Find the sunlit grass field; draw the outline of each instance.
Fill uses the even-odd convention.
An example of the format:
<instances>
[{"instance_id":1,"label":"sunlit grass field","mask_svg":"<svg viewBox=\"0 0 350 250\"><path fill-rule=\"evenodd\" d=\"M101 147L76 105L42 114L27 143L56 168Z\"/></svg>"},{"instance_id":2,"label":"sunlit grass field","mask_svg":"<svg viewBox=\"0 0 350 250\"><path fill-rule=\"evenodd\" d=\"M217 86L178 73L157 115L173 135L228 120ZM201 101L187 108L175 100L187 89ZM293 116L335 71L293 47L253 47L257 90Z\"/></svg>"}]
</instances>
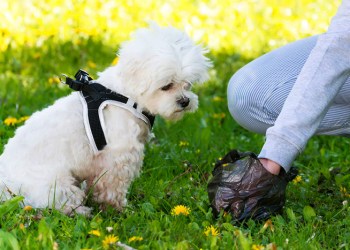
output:
<instances>
[{"instance_id":1,"label":"sunlit grass field","mask_svg":"<svg viewBox=\"0 0 350 250\"><path fill-rule=\"evenodd\" d=\"M264 141L264 137L242 129L230 116L226 102L226 87L229 79L236 70L260 55L275 48L304 37L324 32L340 1L314 0L216 0L171 0L167 1L135 0L126 1L70 0L16 0L1 0L0 8L0 152L17 127L22 125L32 113L50 105L57 99L70 93L68 87L59 82L58 76L63 73L72 75L81 67L95 77L99 71L116 62L116 53L121 42L129 38L133 29L147 26L147 21L152 20L162 25L172 25L188 32L195 41L209 48L209 56L214 63L209 82L195 89L200 98L200 107L196 113L187 115L181 122L171 123L157 117L153 131L156 137L148 144L142 174L131 186L128 197L129 203L123 214L110 209L101 212L93 202L87 201L94 208L92 219L79 216L68 217L54 210L41 210L21 206L21 196L0 205L0 249L123 249L115 244L119 242L136 249L293 249L350 249L350 210L348 204L350 198L349 139L345 138L319 137L311 139L304 153L294 163L299 169L299 177L288 186L287 202L283 214L261 223L250 221L245 225L233 224L230 215L213 218L208 202L206 188L215 160L234 147L240 150L258 152Z\"/></svg>"}]
</instances>

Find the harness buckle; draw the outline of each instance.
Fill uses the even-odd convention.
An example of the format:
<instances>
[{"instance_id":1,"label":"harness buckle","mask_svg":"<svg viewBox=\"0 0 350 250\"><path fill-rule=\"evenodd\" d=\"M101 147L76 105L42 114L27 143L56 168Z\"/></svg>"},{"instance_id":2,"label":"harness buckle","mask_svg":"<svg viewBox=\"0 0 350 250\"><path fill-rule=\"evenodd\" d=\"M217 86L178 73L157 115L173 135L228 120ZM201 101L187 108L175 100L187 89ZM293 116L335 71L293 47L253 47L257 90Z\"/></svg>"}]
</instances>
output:
<instances>
[{"instance_id":1,"label":"harness buckle","mask_svg":"<svg viewBox=\"0 0 350 250\"><path fill-rule=\"evenodd\" d=\"M64 74L61 75L66 78L65 84L69 85L70 88L76 91L82 91L89 83L92 79L87 72L81 69L79 69L77 73L75 75L75 80L71 78Z\"/></svg>"},{"instance_id":2,"label":"harness buckle","mask_svg":"<svg viewBox=\"0 0 350 250\"><path fill-rule=\"evenodd\" d=\"M81 69L79 69L77 73L76 73L74 77L75 77L76 80L84 84L88 84L92 79L87 72Z\"/></svg>"}]
</instances>

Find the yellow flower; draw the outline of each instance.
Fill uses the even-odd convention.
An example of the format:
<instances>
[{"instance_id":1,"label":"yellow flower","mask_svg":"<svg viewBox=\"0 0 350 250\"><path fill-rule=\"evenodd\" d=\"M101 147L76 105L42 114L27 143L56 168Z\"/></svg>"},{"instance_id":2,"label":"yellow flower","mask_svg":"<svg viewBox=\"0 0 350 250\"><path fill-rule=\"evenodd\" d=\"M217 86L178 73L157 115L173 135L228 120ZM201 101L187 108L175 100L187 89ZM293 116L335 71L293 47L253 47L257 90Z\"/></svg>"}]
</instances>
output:
<instances>
[{"instance_id":1,"label":"yellow flower","mask_svg":"<svg viewBox=\"0 0 350 250\"><path fill-rule=\"evenodd\" d=\"M219 233L218 229L211 225L209 226L207 226L204 232L205 235L208 236L218 236L219 234Z\"/></svg>"},{"instance_id":2,"label":"yellow flower","mask_svg":"<svg viewBox=\"0 0 350 250\"><path fill-rule=\"evenodd\" d=\"M300 182L301 182L302 178L300 175L298 175L293 179L293 183L296 184Z\"/></svg>"},{"instance_id":3,"label":"yellow flower","mask_svg":"<svg viewBox=\"0 0 350 250\"><path fill-rule=\"evenodd\" d=\"M265 249L265 247L261 245L259 245L253 244L251 250L261 250Z\"/></svg>"},{"instance_id":4,"label":"yellow flower","mask_svg":"<svg viewBox=\"0 0 350 250\"><path fill-rule=\"evenodd\" d=\"M21 117L19 120L18 118L18 123L23 122L29 119L31 117L29 116L25 116Z\"/></svg>"},{"instance_id":5,"label":"yellow flower","mask_svg":"<svg viewBox=\"0 0 350 250\"><path fill-rule=\"evenodd\" d=\"M32 207L28 205L26 206L24 206L23 210L26 211L31 211L32 209Z\"/></svg>"},{"instance_id":6,"label":"yellow flower","mask_svg":"<svg viewBox=\"0 0 350 250\"><path fill-rule=\"evenodd\" d=\"M114 66L115 65L118 63L119 59L118 57L115 57L111 64L112 65Z\"/></svg>"},{"instance_id":7,"label":"yellow flower","mask_svg":"<svg viewBox=\"0 0 350 250\"><path fill-rule=\"evenodd\" d=\"M9 117L4 120L4 124L8 126L13 126L17 124L18 122L19 121L15 118L13 117Z\"/></svg>"},{"instance_id":8,"label":"yellow flower","mask_svg":"<svg viewBox=\"0 0 350 250\"><path fill-rule=\"evenodd\" d=\"M116 243L119 239L117 236L111 235L107 235L102 242L104 248L108 248L111 245Z\"/></svg>"},{"instance_id":9,"label":"yellow flower","mask_svg":"<svg viewBox=\"0 0 350 250\"><path fill-rule=\"evenodd\" d=\"M172 215L176 215L176 216L181 214L187 216L190 214L190 208L187 207L183 205L178 205L174 207L171 212Z\"/></svg>"},{"instance_id":10,"label":"yellow flower","mask_svg":"<svg viewBox=\"0 0 350 250\"><path fill-rule=\"evenodd\" d=\"M136 236L132 236L134 237L129 238L128 242L129 240L129 244L131 242L138 241L142 241L143 239L143 237Z\"/></svg>"},{"instance_id":11,"label":"yellow flower","mask_svg":"<svg viewBox=\"0 0 350 250\"><path fill-rule=\"evenodd\" d=\"M97 236L100 236L101 234L99 230L91 230L89 233L89 234Z\"/></svg>"},{"instance_id":12,"label":"yellow flower","mask_svg":"<svg viewBox=\"0 0 350 250\"><path fill-rule=\"evenodd\" d=\"M59 77L55 76L54 77L50 77L48 80L50 84L56 84L60 83L60 81Z\"/></svg>"},{"instance_id":13,"label":"yellow flower","mask_svg":"<svg viewBox=\"0 0 350 250\"><path fill-rule=\"evenodd\" d=\"M190 144L186 141L180 141L179 146L182 147L188 146Z\"/></svg>"},{"instance_id":14,"label":"yellow flower","mask_svg":"<svg viewBox=\"0 0 350 250\"><path fill-rule=\"evenodd\" d=\"M346 188L344 187L340 187L340 191L342 196L345 197L349 198L350 196L350 194L348 193Z\"/></svg>"}]
</instances>

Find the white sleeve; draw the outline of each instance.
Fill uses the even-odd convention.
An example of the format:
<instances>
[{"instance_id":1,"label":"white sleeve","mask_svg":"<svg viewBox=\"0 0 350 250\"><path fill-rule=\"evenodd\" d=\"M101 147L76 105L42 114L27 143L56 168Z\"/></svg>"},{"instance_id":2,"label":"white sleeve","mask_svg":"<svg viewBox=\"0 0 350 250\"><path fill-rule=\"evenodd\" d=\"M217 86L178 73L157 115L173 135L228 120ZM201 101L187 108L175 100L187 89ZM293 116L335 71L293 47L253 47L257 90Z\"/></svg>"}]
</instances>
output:
<instances>
[{"instance_id":1,"label":"white sleeve","mask_svg":"<svg viewBox=\"0 0 350 250\"><path fill-rule=\"evenodd\" d=\"M273 127L269 128L266 133L266 141L259 155L260 158L267 158L278 163L288 171L292 163L299 153L301 153L310 137L314 134L336 95L350 75L350 0L343 0L326 33L319 36L319 38L314 48L311 52L292 89L283 106L282 110Z\"/></svg>"}]
</instances>

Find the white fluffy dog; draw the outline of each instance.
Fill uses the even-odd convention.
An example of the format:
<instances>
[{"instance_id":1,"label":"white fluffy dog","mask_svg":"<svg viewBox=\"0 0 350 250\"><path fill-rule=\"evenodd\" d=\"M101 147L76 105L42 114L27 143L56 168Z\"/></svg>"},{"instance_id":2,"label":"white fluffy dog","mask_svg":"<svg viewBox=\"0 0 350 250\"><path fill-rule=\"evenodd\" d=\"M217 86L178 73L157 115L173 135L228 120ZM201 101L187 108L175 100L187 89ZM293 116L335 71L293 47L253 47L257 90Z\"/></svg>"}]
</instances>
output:
<instances>
[{"instance_id":1,"label":"white fluffy dog","mask_svg":"<svg viewBox=\"0 0 350 250\"><path fill-rule=\"evenodd\" d=\"M104 129L107 144L101 151L95 151L91 144L84 126L83 108L80 92L75 92L58 100L51 106L33 114L22 127L18 128L13 138L9 140L0 159L0 200L6 200L15 195L24 195L24 204L39 208L56 208L67 214L74 212L88 215L91 209L85 206L86 191L82 189L80 183L85 181L95 201L103 205L109 204L120 211L126 204L126 196L129 185L139 174L144 156L144 146L151 133L149 124L125 108L107 104L103 109ZM204 55L206 51L199 45L195 45L185 33L170 27L163 28L152 24L150 28L136 30L132 40L122 44L119 54L119 61L117 65L108 68L100 73L96 82L131 99L138 104L138 109L172 120L179 120L186 111L196 111L198 104L198 98L191 90L192 83L201 83L208 79L208 69L212 64Z\"/></svg>"}]
</instances>

